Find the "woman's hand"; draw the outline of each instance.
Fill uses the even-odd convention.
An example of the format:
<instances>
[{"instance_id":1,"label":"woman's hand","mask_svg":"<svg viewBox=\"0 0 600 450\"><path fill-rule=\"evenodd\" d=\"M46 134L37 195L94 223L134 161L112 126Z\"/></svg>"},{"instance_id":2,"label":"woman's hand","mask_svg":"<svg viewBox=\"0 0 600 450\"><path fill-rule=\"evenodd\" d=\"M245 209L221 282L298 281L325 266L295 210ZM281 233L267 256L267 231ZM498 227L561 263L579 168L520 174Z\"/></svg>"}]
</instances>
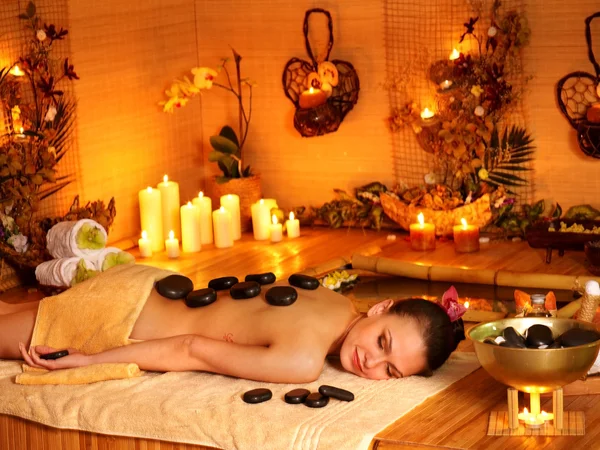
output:
<instances>
[{"instance_id":1,"label":"woman's hand","mask_svg":"<svg viewBox=\"0 0 600 450\"><path fill-rule=\"evenodd\" d=\"M55 352L59 350L46 346L36 346L31 348L31 354L28 353L24 344L19 342L20 353L27 364L32 367L50 370L54 370L71 368L84 366L92 364L90 356L82 353L73 348L68 349L69 355L63 357L55 360L45 360L40 358L40 355L43 355Z\"/></svg>"}]
</instances>

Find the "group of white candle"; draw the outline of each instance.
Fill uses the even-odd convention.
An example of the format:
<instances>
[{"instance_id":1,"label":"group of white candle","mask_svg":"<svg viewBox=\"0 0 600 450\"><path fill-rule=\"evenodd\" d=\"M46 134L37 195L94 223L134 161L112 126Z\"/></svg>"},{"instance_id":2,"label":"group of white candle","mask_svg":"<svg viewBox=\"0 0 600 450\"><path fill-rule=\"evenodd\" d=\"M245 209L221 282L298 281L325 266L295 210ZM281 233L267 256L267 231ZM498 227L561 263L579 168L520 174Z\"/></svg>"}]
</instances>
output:
<instances>
[{"instance_id":1,"label":"group of white candle","mask_svg":"<svg viewBox=\"0 0 600 450\"><path fill-rule=\"evenodd\" d=\"M192 201L180 207L179 184L169 180L166 174L162 183L158 183L157 188L148 187L139 192L140 214L142 230L142 235L138 242L141 257L151 257L153 252L166 251L169 258L176 258L180 255L179 239L183 253L191 253L200 251L203 244L209 244L214 242L216 248L225 248L233 246L234 241L241 239L240 198L234 194L220 196L220 208L213 211L211 198L204 196L202 192ZM252 205L252 219L255 239L279 242L283 237L283 228L275 215L271 216L271 208L278 208L275 199L263 199ZM288 238L296 237L300 235L299 222L290 212L290 218L286 223Z\"/></svg>"}]
</instances>

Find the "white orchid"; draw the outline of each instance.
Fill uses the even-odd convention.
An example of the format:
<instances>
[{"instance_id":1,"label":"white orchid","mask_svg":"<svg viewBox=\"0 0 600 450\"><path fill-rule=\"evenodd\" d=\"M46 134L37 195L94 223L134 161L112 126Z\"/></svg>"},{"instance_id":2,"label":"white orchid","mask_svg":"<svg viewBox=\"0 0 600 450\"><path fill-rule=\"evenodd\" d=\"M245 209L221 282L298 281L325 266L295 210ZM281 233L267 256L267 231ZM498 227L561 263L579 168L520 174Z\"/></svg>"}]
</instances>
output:
<instances>
[{"instance_id":1,"label":"white orchid","mask_svg":"<svg viewBox=\"0 0 600 450\"><path fill-rule=\"evenodd\" d=\"M19 233L20 234L13 235L7 240L8 244L13 246L13 247L16 251L20 253L24 253L27 251L28 245L28 238L25 236Z\"/></svg>"},{"instance_id":2,"label":"white orchid","mask_svg":"<svg viewBox=\"0 0 600 450\"><path fill-rule=\"evenodd\" d=\"M55 118L57 114L57 110L56 107L52 106L50 106L47 111L44 120L47 122L52 122Z\"/></svg>"}]
</instances>

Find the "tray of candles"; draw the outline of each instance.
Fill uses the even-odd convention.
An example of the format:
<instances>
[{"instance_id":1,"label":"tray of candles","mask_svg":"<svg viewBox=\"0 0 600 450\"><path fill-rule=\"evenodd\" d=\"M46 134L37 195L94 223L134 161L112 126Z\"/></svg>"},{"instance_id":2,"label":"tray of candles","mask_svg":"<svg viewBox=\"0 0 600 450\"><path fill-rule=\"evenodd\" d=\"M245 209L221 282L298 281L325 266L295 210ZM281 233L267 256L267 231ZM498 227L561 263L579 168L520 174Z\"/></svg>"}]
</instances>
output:
<instances>
[{"instance_id":1,"label":"tray of candles","mask_svg":"<svg viewBox=\"0 0 600 450\"><path fill-rule=\"evenodd\" d=\"M600 240L600 221L592 220L556 219L549 221L541 221L529 227L526 232L526 238L529 244L533 248L544 248L547 250L546 257L546 263L551 263L552 250L557 249L560 257L564 255L565 250L583 251L586 243L591 241Z\"/></svg>"}]
</instances>

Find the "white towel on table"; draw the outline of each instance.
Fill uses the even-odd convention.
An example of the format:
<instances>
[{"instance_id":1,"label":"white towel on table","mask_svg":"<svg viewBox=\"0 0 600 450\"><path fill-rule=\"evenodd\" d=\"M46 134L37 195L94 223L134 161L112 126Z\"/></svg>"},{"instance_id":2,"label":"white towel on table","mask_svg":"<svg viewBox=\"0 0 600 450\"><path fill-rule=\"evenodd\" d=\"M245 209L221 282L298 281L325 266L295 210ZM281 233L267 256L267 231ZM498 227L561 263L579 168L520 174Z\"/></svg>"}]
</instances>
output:
<instances>
[{"instance_id":1,"label":"white towel on table","mask_svg":"<svg viewBox=\"0 0 600 450\"><path fill-rule=\"evenodd\" d=\"M87 257L98 252L98 249L80 249L77 244L76 237L78 232L84 224L89 224L98 228L106 240L107 236L106 230L98 223L90 219L84 219L77 221L70 221L60 222L52 227L47 234L47 249L53 258Z\"/></svg>"},{"instance_id":2,"label":"white towel on table","mask_svg":"<svg viewBox=\"0 0 600 450\"><path fill-rule=\"evenodd\" d=\"M94 264L85 258L75 257L69 258L62 258L46 261L40 264L36 268L35 273L37 281L43 285L62 287L70 287L77 270L77 266L80 261L83 260L87 269L95 270Z\"/></svg>"},{"instance_id":3,"label":"white towel on table","mask_svg":"<svg viewBox=\"0 0 600 450\"><path fill-rule=\"evenodd\" d=\"M103 265L107 256L111 254L128 253L116 247L108 247L101 250L99 250L93 255L88 258L93 262L93 263L96 270L100 271L104 271ZM135 260L131 261L134 262Z\"/></svg>"}]
</instances>

